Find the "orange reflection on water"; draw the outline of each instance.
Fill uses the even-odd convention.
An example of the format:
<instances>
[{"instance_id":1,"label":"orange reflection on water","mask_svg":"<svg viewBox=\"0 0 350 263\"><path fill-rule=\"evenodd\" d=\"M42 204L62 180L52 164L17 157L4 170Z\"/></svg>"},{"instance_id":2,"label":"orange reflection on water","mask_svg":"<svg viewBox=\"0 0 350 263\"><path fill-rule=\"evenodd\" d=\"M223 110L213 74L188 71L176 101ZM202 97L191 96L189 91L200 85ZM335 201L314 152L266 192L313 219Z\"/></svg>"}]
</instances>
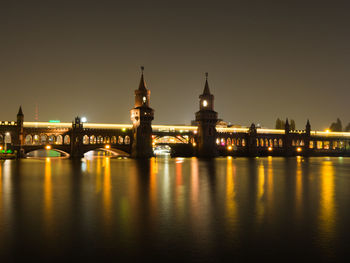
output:
<instances>
[{"instance_id":1,"label":"orange reflection on water","mask_svg":"<svg viewBox=\"0 0 350 263\"><path fill-rule=\"evenodd\" d=\"M110 158L106 156L103 160L104 166L103 164L104 169L103 188L103 210L104 220L106 228L109 228L111 224L112 220L112 214L111 209L112 205L111 194L111 177Z\"/></svg>"},{"instance_id":2,"label":"orange reflection on water","mask_svg":"<svg viewBox=\"0 0 350 263\"><path fill-rule=\"evenodd\" d=\"M228 228L229 230L233 230L232 224L234 224L236 219L237 207L235 199L235 186L236 168L233 164L233 161L231 156L227 157L227 163L226 168L227 166L226 173L226 212L228 220Z\"/></svg>"},{"instance_id":3,"label":"orange reflection on water","mask_svg":"<svg viewBox=\"0 0 350 263\"><path fill-rule=\"evenodd\" d=\"M182 158L177 158L177 160L175 166L175 176L176 176L175 193L176 212L178 212L175 214L179 215L179 218L181 221L184 214L184 205L185 199L183 195L182 176L183 176L182 171L182 167L183 163L181 159Z\"/></svg>"},{"instance_id":4,"label":"orange reflection on water","mask_svg":"<svg viewBox=\"0 0 350 263\"><path fill-rule=\"evenodd\" d=\"M0 161L0 218L1 222L3 218L3 194L2 179L2 161ZM1 226L3 224L1 223L0 223Z\"/></svg>"},{"instance_id":5,"label":"orange reflection on water","mask_svg":"<svg viewBox=\"0 0 350 263\"><path fill-rule=\"evenodd\" d=\"M149 194L151 210L150 212L152 216L153 219L156 220L157 204L157 182L158 164L155 158L151 158L150 163L150 189Z\"/></svg>"},{"instance_id":6,"label":"orange reflection on water","mask_svg":"<svg viewBox=\"0 0 350 263\"><path fill-rule=\"evenodd\" d=\"M319 215L320 221L320 227L321 237L324 243L323 246L327 247L332 240L334 231L335 223L335 209L334 190L335 192L334 185L334 169L332 161L323 161L321 169L321 176L320 211Z\"/></svg>"},{"instance_id":7,"label":"orange reflection on water","mask_svg":"<svg viewBox=\"0 0 350 263\"><path fill-rule=\"evenodd\" d=\"M199 186L198 183L199 185L198 163L198 159L194 157L192 158L191 159L191 202L193 211L196 213L198 208L198 199L199 189L198 191Z\"/></svg>"},{"instance_id":8,"label":"orange reflection on water","mask_svg":"<svg viewBox=\"0 0 350 263\"><path fill-rule=\"evenodd\" d=\"M53 199L52 194L53 196L52 189L52 176L51 159L46 157L45 161L45 165L44 184L44 225L46 229L45 233L49 235L51 235L54 229L54 225L53 206Z\"/></svg>"},{"instance_id":9,"label":"orange reflection on water","mask_svg":"<svg viewBox=\"0 0 350 263\"><path fill-rule=\"evenodd\" d=\"M260 224L263 218L265 209L264 205L263 198L265 191L264 186L265 188L265 168L263 162L262 160L258 168L257 187L257 198L256 202L257 220Z\"/></svg>"},{"instance_id":10,"label":"orange reflection on water","mask_svg":"<svg viewBox=\"0 0 350 263\"><path fill-rule=\"evenodd\" d=\"M302 161L300 156L297 156L297 160L296 177L296 215L299 219L302 215L302 166L301 168Z\"/></svg>"},{"instance_id":11,"label":"orange reflection on water","mask_svg":"<svg viewBox=\"0 0 350 263\"><path fill-rule=\"evenodd\" d=\"M97 193L101 192L102 188L101 175L102 177L102 163L104 159L105 158L96 158L96 180L95 189L96 193Z\"/></svg>"},{"instance_id":12,"label":"orange reflection on water","mask_svg":"<svg viewBox=\"0 0 350 263\"><path fill-rule=\"evenodd\" d=\"M274 185L273 168L272 163L273 157L269 156L268 158L267 173L267 180L266 185L267 187L266 192L267 206L272 208L273 207L273 203Z\"/></svg>"}]
</instances>

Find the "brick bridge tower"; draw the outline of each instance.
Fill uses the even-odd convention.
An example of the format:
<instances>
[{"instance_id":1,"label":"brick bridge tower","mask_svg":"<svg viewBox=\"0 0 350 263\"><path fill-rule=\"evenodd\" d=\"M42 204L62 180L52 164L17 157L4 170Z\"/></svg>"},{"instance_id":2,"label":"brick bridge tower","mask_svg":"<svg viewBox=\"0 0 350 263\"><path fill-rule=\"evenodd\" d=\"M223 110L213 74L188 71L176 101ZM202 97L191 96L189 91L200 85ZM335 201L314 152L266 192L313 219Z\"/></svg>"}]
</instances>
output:
<instances>
[{"instance_id":1,"label":"brick bridge tower","mask_svg":"<svg viewBox=\"0 0 350 263\"><path fill-rule=\"evenodd\" d=\"M217 136L216 128L216 124L218 120L218 114L214 110L214 96L210 92L208 82L208 73L206 73L206 78L205 85L203 93L199 97L199 111L195 114L198 127L197 146L197 153L198 157L208 157L208 158L217 156L218 154L216 142L216 134Z\"/></svg>"},{"instance_id":2,"label":"brick bridge tower","mask_svg":"<svg viewBox=\"0 0 350 263\"><path fill-rule=\"evenodd\" d=\"M140 82L139 87L135 92L135 104L134 108L130 110L131 116L131 120L133 124L133 136L131 154L132 158L148 158L153 156L152 141L152 128L151 124L154 117L154 110L149 107L150 99L150 90L147 89L144 79L143 70L144 72L144 67L141 67L141 78Z\"/></svg>"}]
</instances>

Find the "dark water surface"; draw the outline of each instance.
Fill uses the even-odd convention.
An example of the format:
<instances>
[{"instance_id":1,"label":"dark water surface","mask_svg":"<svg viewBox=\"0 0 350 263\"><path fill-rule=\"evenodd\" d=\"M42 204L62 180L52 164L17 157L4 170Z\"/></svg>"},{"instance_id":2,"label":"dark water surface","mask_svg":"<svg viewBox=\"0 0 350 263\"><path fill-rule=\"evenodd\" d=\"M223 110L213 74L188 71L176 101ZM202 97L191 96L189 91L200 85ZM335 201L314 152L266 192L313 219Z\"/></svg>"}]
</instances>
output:
<instances>
[{"instance_id":1,"label":"dark water surface","mask_svg":"<svg viewBox=\"0 0 350 263\"><path fill-rule=\"evenodd\" d=\"M65 159L40 159L8 160L0 162L0 250L1 262L38 260L49 262L70 259L77 261L105 261L122 262L151 259L155 262L217 262L224 261L229 262L266 261L306 261L310 262L331 261L345 261L350 251L350 158L271 158L245 159L219 158L212 161L206 161L193 158L154 158L148 161L136 161L131 159L93 158L76 161Z\"/></svg>"}]
</instances>

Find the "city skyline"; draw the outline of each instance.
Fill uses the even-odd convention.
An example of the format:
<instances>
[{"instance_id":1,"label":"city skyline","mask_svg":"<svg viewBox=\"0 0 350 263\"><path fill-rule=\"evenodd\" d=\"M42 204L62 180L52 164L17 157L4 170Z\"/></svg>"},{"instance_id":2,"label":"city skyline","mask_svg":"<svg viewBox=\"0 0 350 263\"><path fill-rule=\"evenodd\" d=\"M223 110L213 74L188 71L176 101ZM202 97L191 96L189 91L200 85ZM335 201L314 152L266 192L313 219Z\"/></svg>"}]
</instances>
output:
<instances>
[{"instance_id":1,"label":"city skyline","mask_svg":"<svg viewBox=\"0 0 350 263\"><path fill-rule=\"evenodd\" d=\"M0 81L2 88L2 120L13 120L16 111L21 104L27 121L34 121L36 103L39 110L39 122L54 119L70 122L77 115L87 117L89 122L110 123L130 123L129 112L133 104L133 91L138 85L141 65L145 65L145 80L151 92L150 106L155 109L154 124L190 124L198 107L198 97L203 89L205 77L203 72L209 72L209 86L215 97L215 106L219 119L239 125L249 126L253 122L273 129L277 118L291 118L295 120L297 129L303 129L309 118L313 129L325 130L338 116L345 126L350 120L347 116L347 105L349 74L347 63L349 59L347 29L350 23L346 11L349 4L341 3L331 6L321 2L291 2L248 5L238 2L215 5L204 2L170 5L155 2L151 4L127 4L78 2L51 2L37 1L33 3L6 3L0 12L2 23L0 30L6 41L2 41Z\"/></svg>"}]
</instances>

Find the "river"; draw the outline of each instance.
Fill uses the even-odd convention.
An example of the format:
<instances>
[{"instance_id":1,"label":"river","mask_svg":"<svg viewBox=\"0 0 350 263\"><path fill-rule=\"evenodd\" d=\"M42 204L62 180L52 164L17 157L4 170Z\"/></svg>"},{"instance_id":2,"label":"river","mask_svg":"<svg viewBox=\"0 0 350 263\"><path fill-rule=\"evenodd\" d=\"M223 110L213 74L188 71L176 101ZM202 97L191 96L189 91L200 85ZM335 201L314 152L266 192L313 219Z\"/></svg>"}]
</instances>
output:
<instances>
[{"instance_id":1,"label":"river","mask_svg":"<svg viewBox=\"0 0 350 263\"><path fill-rule=\"evenodd\" d=\"M301 158L217 158L213 160L202 160L195 158L154 158L144 161L122 158L91 156L77 161L59 158L40 158L0 161L0 250L1 262L22 261L34 258L38 262L67 261L67 257L75 261L94 261L132 262L150 259L155 262L241 262L264 260L287 262L304 261L314 262L325 261L339 261L348 255L350 238L350 158Z\"/></svg>"}]
</instances>

